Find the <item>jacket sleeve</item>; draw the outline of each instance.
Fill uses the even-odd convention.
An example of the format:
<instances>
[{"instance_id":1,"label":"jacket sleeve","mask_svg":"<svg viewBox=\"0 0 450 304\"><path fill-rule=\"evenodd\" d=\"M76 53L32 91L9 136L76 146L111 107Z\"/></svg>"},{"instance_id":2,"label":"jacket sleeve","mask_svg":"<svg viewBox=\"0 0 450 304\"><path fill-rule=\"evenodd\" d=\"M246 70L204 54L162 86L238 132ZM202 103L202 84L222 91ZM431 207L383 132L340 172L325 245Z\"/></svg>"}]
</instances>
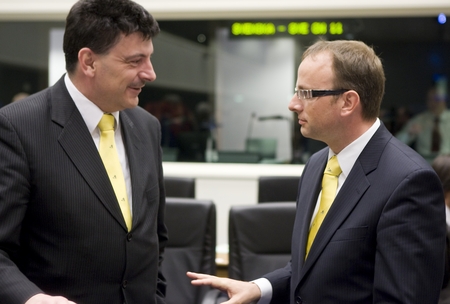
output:
<instances>
[{"instance_id":1,"label":"jacket sleeve","mask_svg":"<svg viewBox=\"0 0 450 304\"><path fill-rule=\"evenodd\" d=\"M2 303L24 303L31 297L36 294L42 292L35 284L28 280L16 265L21 253L20 242L20 235L22 223L26 213L29 193L31 188L27 160L19 137L10 123L2 113L0 113L0 221L0 298Z\"/></svg>"},{"instance_id":2,"label":"jacket sleeve","mask_svg":"<svg viewBox=\"0 0 450 304\"><path fill-rule=\"evenodd\" d=\"M397 187L386 204L379 220L377 228L377 238L374 275L374 303L437 303L444 273L444 253L446 232L444 202L443 192L438 178L431 169L413 171Z\"/></svg>"}]
</instances>

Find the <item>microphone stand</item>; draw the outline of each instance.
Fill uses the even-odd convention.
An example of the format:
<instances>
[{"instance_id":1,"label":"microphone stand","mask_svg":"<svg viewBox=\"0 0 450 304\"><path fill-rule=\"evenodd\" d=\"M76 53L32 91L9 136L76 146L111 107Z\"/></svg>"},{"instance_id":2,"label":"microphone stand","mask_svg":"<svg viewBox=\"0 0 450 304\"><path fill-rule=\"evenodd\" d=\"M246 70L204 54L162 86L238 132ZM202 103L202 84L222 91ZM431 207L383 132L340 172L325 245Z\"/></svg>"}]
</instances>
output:
<instances>
[{"instance_id":1,"label":"microphone stand","mask_svg":"<svg viewBox=\"0 0 450 304\"><path fill-rule=\"evenodd\" d=\"M246 142L251 138L252 128L256 114L255 112L252 112L251 115L249 122L246 138L245 142Z\"/></svg>"}]
</instances>

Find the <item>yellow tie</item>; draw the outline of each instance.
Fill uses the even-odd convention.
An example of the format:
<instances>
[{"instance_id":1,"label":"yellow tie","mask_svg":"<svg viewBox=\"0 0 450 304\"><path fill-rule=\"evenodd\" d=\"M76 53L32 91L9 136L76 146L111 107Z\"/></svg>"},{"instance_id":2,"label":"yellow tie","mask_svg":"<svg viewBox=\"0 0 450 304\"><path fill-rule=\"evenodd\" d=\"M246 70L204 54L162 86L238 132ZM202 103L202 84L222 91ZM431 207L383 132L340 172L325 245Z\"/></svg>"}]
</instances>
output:
<instances>
[{"instance_id":1,"label":"yellow tie","mask_svg":"<svg viewBox=\"0 0 450 304\"><path fill-rule=\"evenodd\" d=\"M99 152L109 177L114 190L129 232L131 230L132 222L132 218L128 201L126 187L122 169L115 144L114 133L114 126L115 118L110 114L104 114L98 125L100 132L100 137Z\"/></svg>"},{"instance_id":2,"label":"yellow tie","mask_svg":"<svg viewBox=\"0 0 450 304\"><path fill-rule=\"evenodd\" d=\"M340 167L336 156L334 155L329 160L325 169L323 178L322 183L322 191L320 203L318 212L315 217L312 223L309 234L308 238L305 259L308 254L315 237L326 215L334 200L336 193L338 182L338 177L342 171Z\"/></svg>"}]
</instances>

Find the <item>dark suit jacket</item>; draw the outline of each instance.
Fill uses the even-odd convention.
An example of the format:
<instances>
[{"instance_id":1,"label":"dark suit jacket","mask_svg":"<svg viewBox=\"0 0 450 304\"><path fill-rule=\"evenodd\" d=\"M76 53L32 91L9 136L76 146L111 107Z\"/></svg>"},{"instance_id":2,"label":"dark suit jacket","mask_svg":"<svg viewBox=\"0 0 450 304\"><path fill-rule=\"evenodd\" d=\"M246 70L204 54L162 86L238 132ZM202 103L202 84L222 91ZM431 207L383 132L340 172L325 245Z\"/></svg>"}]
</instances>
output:
<instances>
[{"instance_id":1,"label":"dark suit jacket","mask_svg":"<svg viewBox=\"0 0 450 304\"><path fill-rule=\"evenodd\" d=\"M443 191L439 180L433 169L419 155L396 139L381 125L358 158L325 218L305 262L305 250L310 222L320 189L321 181L329 150L324 149L313 155L305 166L299 186L298 204L292 242L292 260L287 266L265 276L273 285L273 303L302 303L311 304L344 303L348 304L387 303L437 303L443 278L445 237L446 231Z\"/></svg>"},{"instance_id":2,"label":"dark suit jacket","mask_svg":"<svg viewBox=\"0 0 450 304\"><path fill-rule=\"evenodd\" d=\"M33 295L42 291L51 295L62 295L80 304L164 303L165 282L159 270L167 237L164 221L165 198L163 184L160 144L160 127L158 121L147 112L139 107L122 111L120 116L125 148L129 162L132 185L133 223L132 232L128 233L117 201L96 147L82 117L76 107L61 79L53 86L26 99L0 109L0 303L23 303Z\"/></svg>"}]
</instances>

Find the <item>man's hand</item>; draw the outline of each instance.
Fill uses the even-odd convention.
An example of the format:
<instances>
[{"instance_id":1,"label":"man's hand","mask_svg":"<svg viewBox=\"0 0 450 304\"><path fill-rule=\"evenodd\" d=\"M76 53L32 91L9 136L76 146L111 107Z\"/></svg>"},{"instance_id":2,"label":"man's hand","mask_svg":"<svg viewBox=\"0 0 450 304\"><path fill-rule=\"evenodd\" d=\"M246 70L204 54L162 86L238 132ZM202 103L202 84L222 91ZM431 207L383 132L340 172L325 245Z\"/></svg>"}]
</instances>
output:
<instances>
[{"instance_id":1,"label":"man's hand","mask_svg":"<svg viewBox=\"0 0 450 304\"><path fill-rule=\"evenodd\" d=\"M42 294L36 294L28 300L25 304L77 304L74 302L70 301L67 299L63 297L53 297L48 295Z\"/></svg>"},{"instance_id":2,"label":"man's hand","mask_svg":"<svg viewBox=\"0 0 450 304\"><path fill-rule=\"evenodd\" d=\"M261 292L258 286L254 283L241 281L225 278L221 278L214 276L190 272L186 273L189 278L193 279L192 284L197 286L208 285L216 289L218 289L227 293L230 299L222 304L246 304L255 303L259 300L261 296Z\"/></svg>"}]
</instances>

